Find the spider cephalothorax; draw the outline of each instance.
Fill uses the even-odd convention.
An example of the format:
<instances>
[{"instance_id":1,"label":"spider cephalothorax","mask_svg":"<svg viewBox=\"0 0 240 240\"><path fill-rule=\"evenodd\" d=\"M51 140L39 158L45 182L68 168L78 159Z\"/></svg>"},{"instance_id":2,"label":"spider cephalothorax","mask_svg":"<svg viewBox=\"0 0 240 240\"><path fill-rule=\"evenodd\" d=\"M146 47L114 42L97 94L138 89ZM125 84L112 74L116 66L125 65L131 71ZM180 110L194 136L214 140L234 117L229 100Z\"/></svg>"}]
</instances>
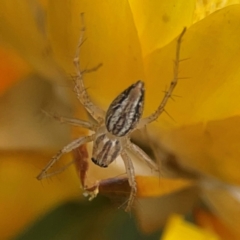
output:
<instances>
[{"instance_id":1,"label":"spider cephalothorax","mask_svg":"<svg viewBox=\"0 0 240 240\"><path fill-rule=\"evenodd\" d=\"M58 152L36 178L40 180L49 176L48 171L60 158L64 154L71 151L88 142L93 141L93 150L91 160L100 167L106 167L120 155L124 162L129 184L131 188L130 196L125 210L129 211L133 203L137 190L134 168L131 160L128 154L128 150L139 158L143 160L152 168L156 170L158 169L155 163L137 146L130 141L130 135L132 131L139 129L152 122L158 118L160 114L164 111L167 101L170 97L177 83L178 77L179 56L181 39L186 29L183 30L177 41L177 45L176 58L174 68L174 77L170 84L170 86L157 110L149 116L141 119L144 102L144 84L142 81L138 81L130 86L115 98L106 112L97 106L91 101L84 85L82 72L80 70L79 56L80 52L80 47L83 41L84 29L83 27L74 61L76 72L75 86L74 89L78 99L88 112L95 120L96 124L78 119L74 119L54 116L55 118L59 119L63 122L83 127L94 131L95 133L89 136L81 137L73 141Z\"/></svg>"},{"instance_id":2,"label":"spider cephalothorax","mask_svg":"<svg viewBox=\"0 0 240 240\"><path fill-rule=\"evenodd\" d=\"M115 138L116 139L111 138L108 133L103 133L99 135L96 134L96 138L94 142L92 156L92 161L97 165L101 167L108 167L108 165L116 159L121 153L122 148L120 140Z\"/></svg>"}]
</instances>

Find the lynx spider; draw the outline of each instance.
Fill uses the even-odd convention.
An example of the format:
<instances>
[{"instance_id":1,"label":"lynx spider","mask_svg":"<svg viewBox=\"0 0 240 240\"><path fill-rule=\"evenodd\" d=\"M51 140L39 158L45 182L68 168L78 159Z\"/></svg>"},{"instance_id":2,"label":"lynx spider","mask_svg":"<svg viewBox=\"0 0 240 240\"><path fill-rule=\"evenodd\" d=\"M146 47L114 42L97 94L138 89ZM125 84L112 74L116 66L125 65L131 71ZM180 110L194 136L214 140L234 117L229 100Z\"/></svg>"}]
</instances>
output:
<instances>
[{"instance_id":1,"label":"lynx spider","mask_svg":"<svg viewBox=\"0 0 240 240\"><path fill-rule=\"evenodd\" d=\"M96 124L78 119L64 118L62 117L58 119L66 123L86 128L95 132L94 134L78 138L73 141L61 149L57 154L53 156L51 160L45 167L37 177L38 181L52 175L46 172L59 160L62 155L71 151L86 143L93 141L92 161L97 165L104 168L116 159L117 156L121 155L125 166L129 184L131 188L130 194L125 211L130 211L134 201L137 191L134 168L133 164L126 150L129 150L139 158L143 160L154 170L158 170L156 164L136 145L130 141L130 135L134 130L139 129L156 120L164 110L168 100L171 96L174 89L177 85L181 41L186 29L185 27L177 39L176 56L174 63L174 76L167 91L165 93L164 97L156 111L148 117L141 119L144 101L144 83L140 80L133 84L116 97L110 105L106 112L94 104L91 100L84 85L83 78L83 73L80 69L80 62L79 58L80 52L80 46L82 46L85 29L84 26L81 31L80 37L74 60L74 64L76 71L75 85L74 90L80 103L84 106L87 111L95 120ZM94 196L89 197L93 198Z\"/></svg>"}]
</instances>

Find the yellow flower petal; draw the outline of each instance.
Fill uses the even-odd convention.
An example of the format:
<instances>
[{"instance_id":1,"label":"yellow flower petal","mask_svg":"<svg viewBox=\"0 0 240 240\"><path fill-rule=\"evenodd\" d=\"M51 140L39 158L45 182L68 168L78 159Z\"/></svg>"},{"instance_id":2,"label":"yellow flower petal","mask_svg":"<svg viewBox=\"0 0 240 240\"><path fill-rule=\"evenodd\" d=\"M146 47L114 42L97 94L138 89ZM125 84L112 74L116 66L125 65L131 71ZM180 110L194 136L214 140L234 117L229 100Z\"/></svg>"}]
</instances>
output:
<instances>
[{"instance_id":1,"label":"yellow flower petal","mask_svg":"<svg viewBox=\"0 0 240 240\"><path fill-rule=\"evenodd\" d=\"M166 111L174 118L175 122L171 120L167 114L163 114L155 124L158 128L167 127L180 126L184 124L188 124L215 119L225 118L239 113L240 111L237 103L240 89L239 78L240 80L240 71L238 65L240 58L240 34L238 30L239 24L240 5L233 5L215 13L189 28L183 38L181 58L190 58L186 61L180 63L179 77L189 77L189 79L179 79L179 82L173 94L181 97L173 97L175 101L170 100L166 107ZM145 62L148 81L147 80L146 112L149 114L156 109L163 95L162 91L166 90L166 86L169 86L173 73L172 59L174 59L176 48L176 40L163 49L157 50L146 58Z\"/></svg>"},{"instance_id":2,"label":"yellow flower petal","mask_svg":"<svg viewBox=\"0 0 240 240\"><path fill-rule=\"evenodd\" d=\"M188 239L201 240L221 240L218 236L211 232L209 232L198 227L192 224L185 221L184 220L182 216L177 215L173 215L169 220L163 235L162 238L164 240L184 240Z\"/></svg>"},{"instance_id":3,"label":"yellow flower petal","mask_svg":"<svg viewBox=\"0 0 240 240\"><path fill-rule=\"evenodd\" d=\"M52 207L71 199L76 198L80 196L79 181L75 173L75 168L67 170L62 174L48 182L41 182L37 181L36 177L40 170L42 162L47 162L51 157L53 153L45 153L25 151L6 151L1 153L0 183L1 187L0 200L0 211L6 214L1 214L0 221L0 234L2 239L7 239L13 236L30 222L47 211ZM70 161L70 159L65 157L65 161Z\"/></svg>"},{"instance_id":4,"label":"yellow flower petal","mask_svg":"<svg viewBox=\"0 0 240 240\"><path fill-rule=\"evenodd\" d=\"M171 193L193 185L193 182L181 179L171 179L152 177L142 176L138 176L137 175L136 180L138 187L137 196L140 197L149 197L160 196L168 194L172 194Z\"/></svg>"},{"instance_id":5,"label":"yellow flower petal","mask_svg":"<svg viewBox=\"0 0 240 240\"><path fill-rule=\"evenodd\" d=\"M99 104L104 106L108 106L111 100L115 98L118 94L132 83L139 79L143 79L143 70L140 45L129 5L127 0L120 1L116 6L116 2L109 2L95 1L94 3L87 1L78 1L77 0L68 2L51 1L49 5L50 20L49 21L50 37L55 54L57 59L67 72L71 71L72 74L76 74L73 69L72 61L77 48L81 28L80 26L81 22L80 13L84 12L84 18L86 30L85 35L86 40L80 49L81 69L92 68L102 62L103 66L95 72L84 75L85 84L91 97Z\"/></svg>"},{"instance_id":6,"label":"yellow flower petal","mask_svg":"<svg viewBox=\"0 0 240 240\"><path fill-rule=\"evenodd\" d=\"M187 2L175 0L165 1L157 1L131 0L129 1L133 15L140 40L143 54L143 57L150 53L154 50L162 47L167 44L177 35L181 32L184 27L188 27L192 24L192 20L195 7L195 0L191 0Z\"/></svg>"},{"instance_id":7,"label":"yellow flower petal","mask_svg":"<svg viewBox=\"0 0 240 240\"><path fill-rule=\"evenodd\" d=\"M196 7L194 15L194 22L195 22L199 21L207 16L212 13L227 6L235 4L239 4L240 2L239 0L226 0L228 1L222 0L207 0L203 1L197 0L196 3Z\"/></svg>"},{"instance_id":8,"label":"yellow flower petal","mask_svg":"<svg viewBox=\"0 0 240 240\"><path fill-rule=\"evenodd\" d=\"M239 159L240 151L240 140L239 142L240 134L240 117L233 117L217 121L211 121L206 124L198 124L184 127L162 134L162 142L169 152L173 153L176 157L179 163L183 166L218 178L233 184L240 184L240 178L239 173L240 163Z\"/></svg>"}]
</instances>

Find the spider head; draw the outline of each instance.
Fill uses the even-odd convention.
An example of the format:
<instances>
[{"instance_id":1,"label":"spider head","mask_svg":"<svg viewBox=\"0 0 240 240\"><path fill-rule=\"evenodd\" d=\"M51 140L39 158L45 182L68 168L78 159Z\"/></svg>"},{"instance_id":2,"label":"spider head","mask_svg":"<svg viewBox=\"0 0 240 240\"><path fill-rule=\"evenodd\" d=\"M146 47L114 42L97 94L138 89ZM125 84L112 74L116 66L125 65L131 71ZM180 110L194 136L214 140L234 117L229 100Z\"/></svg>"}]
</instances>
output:
<instances>
[{"instance_id":1,"label":"spider head","mask_svg":"<svg viewBox=\"0 0 240 240\"><path fill-rule=\"evenodd\" d=\"M104 168L107 167L108 167L109 164L115 160L117 156L121 153L121 149L122 149L120 141L116 138L112 139L111 140L107 134L103 133L103 134L97 136L93 146L92 161L97 165Z\"/></svg>"}]
</instances>

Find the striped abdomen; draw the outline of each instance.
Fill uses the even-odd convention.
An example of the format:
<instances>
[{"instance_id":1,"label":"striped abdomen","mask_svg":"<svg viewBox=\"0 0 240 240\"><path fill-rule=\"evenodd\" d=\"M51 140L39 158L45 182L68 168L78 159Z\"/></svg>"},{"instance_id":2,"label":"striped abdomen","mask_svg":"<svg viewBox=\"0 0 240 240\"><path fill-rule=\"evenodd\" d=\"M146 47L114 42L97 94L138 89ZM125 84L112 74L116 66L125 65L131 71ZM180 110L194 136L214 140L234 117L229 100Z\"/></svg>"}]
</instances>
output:
<instances>
[{"instance_id":1,"label":"striped abdomen","mask_svg":"<svg viewBox=\"0 0 240 240\"><path fill-rule=\"evenodd\" d=\"M132 85L124 91L117 97L114 100L109 107L106 115L105 124L108 131L112 134L120 137L125 135L129 133L133 129L134 129L136 125L142 116L144 100L144 91L145 93L144 84L141 80Z\"/></svg>"}]
</instances>

